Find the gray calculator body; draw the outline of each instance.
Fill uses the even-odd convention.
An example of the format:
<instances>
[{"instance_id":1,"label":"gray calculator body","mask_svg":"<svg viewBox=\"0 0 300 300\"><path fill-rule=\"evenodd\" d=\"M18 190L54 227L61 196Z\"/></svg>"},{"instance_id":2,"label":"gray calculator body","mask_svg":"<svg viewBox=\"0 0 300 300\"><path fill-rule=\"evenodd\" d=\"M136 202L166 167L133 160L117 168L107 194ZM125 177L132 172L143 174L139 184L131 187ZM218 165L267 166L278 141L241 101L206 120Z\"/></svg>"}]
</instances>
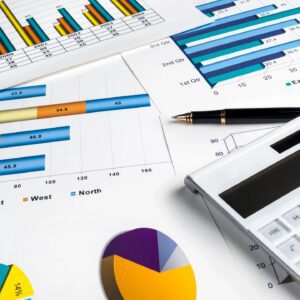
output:
<instances>
[{"instance_id":1,"label":"gray calculator body","mask_svg":"<svg viewBox=\"0 0 300 300\"><path fill-rule=\"evenodd\" d=\"M199 193L215 205L245 231L285 268L295 279L300 280L300 118L297 118L268 134L242 148L191 174L185 180L186 185L193 191Z\"/></svg>"}]
</instances>

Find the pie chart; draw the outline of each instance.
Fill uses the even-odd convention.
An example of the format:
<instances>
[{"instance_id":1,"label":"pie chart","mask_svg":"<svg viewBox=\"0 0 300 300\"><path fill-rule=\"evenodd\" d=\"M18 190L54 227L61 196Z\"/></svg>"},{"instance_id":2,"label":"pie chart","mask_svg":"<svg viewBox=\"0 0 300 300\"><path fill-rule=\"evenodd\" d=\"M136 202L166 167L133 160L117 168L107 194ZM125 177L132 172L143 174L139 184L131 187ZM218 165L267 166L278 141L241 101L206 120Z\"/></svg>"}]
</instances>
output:
<instances>
[{"instance_id":1,"label":"pie chart","mask_svg":"<svg viewBox=\"0 0 300 300\"><path fill-rule=\"evenodd\" d=\"M22 270L15 265L9 265L0 264L0 300L11 300L22 299L31 300L34 293L33 289L29 280L26 276Z\"/></svg>"},{"instance_id":2,"label":"pie chart","mask_svg":"<svg viewBox=\"0 0 300 300\"><path fill-rule=\"evenodd\" d=\"M180 248L173 240L163 233L154 229L144 228L141 228L123 233L114 238L108 245L105 250L102 258L101 267L101 274L103 286L108 299L111 300L196 300L196 285L195 276L191 265L183 252Z\"/></svg>"}]
</instances>

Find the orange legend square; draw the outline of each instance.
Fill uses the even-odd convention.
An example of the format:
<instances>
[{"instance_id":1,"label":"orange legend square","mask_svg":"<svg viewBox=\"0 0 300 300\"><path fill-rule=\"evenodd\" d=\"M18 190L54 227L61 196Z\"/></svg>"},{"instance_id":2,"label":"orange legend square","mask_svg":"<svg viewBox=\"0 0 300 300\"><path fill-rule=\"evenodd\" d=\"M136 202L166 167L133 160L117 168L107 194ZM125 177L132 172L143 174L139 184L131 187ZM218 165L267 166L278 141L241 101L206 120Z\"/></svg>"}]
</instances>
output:
<instances>
[{"instance_id":1,"label":"orange legend square","mask_svg":"<svg viewBox=\"0 0 300 300\"><path fill-rule=\"evenodd\" d=\"M29 199L27 198L23 198L23 202L28 202Z\"/></svg>"}]
</instances>

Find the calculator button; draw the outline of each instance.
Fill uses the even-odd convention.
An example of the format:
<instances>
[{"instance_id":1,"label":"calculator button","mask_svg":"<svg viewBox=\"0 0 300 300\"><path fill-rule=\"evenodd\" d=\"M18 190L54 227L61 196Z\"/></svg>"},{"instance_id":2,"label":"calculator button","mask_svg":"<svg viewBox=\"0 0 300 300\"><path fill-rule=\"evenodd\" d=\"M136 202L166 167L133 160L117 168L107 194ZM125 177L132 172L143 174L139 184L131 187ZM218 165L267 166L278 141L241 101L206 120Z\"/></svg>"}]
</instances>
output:
<instances>
[{"instance_id":1,"label":"calculator button","mask_svg":"<svg viewBox=\"0 0 300 300\"><path fill-rule=\"evenodd\" d=\"M300 207L298 206L295 208L283 215L283 218L291 225L295 227L300 227Z\"/></svg>"},{"instance_id":2,"label":"calculator button","mask_svg":"<svg viewBox=\"0 0 300 300\"><path fill-rule=\"evenodd\" d=\"M298 236L294 236L288 240L280 245L278 248L286 257L292 260L300 256L300 239Z\"/></svg>"},{"instance_id":3,"label":"calculator button","mask_svg":"<svg viewBox=\"0 0 300 300\"><path fill-rule=\"evenodd\" d=\"M288 233L290 230L283 224L278 220L276 220L272 222L260 229L259 232L269 240L272 242L274 242L288 234Z\"/></svg>"}]
</instances>

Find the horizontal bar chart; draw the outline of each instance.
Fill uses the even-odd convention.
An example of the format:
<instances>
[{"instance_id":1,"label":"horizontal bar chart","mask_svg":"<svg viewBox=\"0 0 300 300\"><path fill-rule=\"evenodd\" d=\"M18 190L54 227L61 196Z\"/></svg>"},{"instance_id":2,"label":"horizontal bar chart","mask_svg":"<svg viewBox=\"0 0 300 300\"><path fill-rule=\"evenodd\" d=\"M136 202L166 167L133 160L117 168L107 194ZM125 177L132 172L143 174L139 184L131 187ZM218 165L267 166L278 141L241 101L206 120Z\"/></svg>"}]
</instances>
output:
<instances>
[{"instance_id":1,"label":"horizontal bar chart","mask_svg":"<svg viewBox=\"0 0 300 300\"><path fill-rule=\"evenodd\" d=\"M210 32L198 35L196 35L187 39L180 41L180 45L191 43L204 39L212 37L223 34L237 30L245 29L245 28L262 24L269 22L275 21L281 19L291 16L295 16L300 13L300 8L296 8L294 9L272 14L258 18L255 20L236 25L227 27L220 29L215 30Z\"/></svg>"},{"instance_id":2,"label":"horizontal bar chart","mask_svg":"<svg viewBox=\"0 0 300 300\"><path fill-rule=\"evenodd\" d=\"M235 65L241 64L250 60L257 59L261 57L262 57L275 54L286 50L295 48L300 47L300 40L296 40L296 41L289 42L281 45L275 46L250 53L236 57L213 64L212 65L204 66L200 68L201 72L205 74L206 73L218 70Z\"/></svg>"},{"instance_id":3,"label":"horizontal bar chart","mask_svg":"<svg viewBox=\"0 0 300 300\"><path fill-rule=\"evenodd\" d=\"M278 8L274 5L270 5L248 11L219 19L207 25L205 25L190 31L176 35L172 38L180 45L185 45L191 41L198 40L201 35L204 34L214 32L219 29L223 29L231 26L247 22L251 20L255 20L259 18L257 15L263 13L269 12ZM191 40L188 38L193 38Z\"/></svg>"},{"instance_id":4,"label":"horizontal bar chart","mask_svg":"<svg viewBox=\"0 0 300 300\"><path fill-rule=\"evenodd\" d=\"M187 54L191 54L197 52L214 48L222 45L227 44L241 40L260 35L265 34L269 32L286 28L292 26L298 25L299 21L295 19L293 19L276 24L248 31L238 34L227 37L226 37L202 44L188 48L184 50Z\"/></svg>"},{"instance_id":5,"label":"horizontal bar chart","mask_svg":"<svg viewBox=\"0 0 300 300\"><path fill-rule=\"evenodd\" d=\"M46 96L46 85L38 85L34 86L29 86L16 88L12 88L3 90L0 91L0 101L15 100L30 98L41 97Z\"/></svg>"},{"instance_id":6,"label":"horizontal bar chart","mask_svg":"<svg viewBox=\"0 0 300 300\"><path fill-rule=\"evenodd\" d=\"M190 30L176 35L172 38L212 88L217 84L238 77L240 77L266 69L266 64L268 61L268 69L278 61L286 57L285 51L291 50L300 47L298 39L299 19L300 7L289 5L284 8L276 1L272 4L262 6L254 1L248 1L251 8L247 7L246 3L238 3L240 12L231 14L225 17L218 18L213 22L207 25ZM220 0L211 2L198 6L198 9L205 12L214 12L222 10L221 6L229 4L235 1ZM291 32L295 32L294 38L292 38ZM238 10L233 8L232 13Z\"/></svg>"},{"instance_id":7,"label":"horizontal bar chart","mask_svg":"<svg viewBox=\"0 0 300 300\"><path fill-rule=\"evenodd\" d=\"M213 54L217 55L219 52L228 50L227 54L231 54L235 52L247 49L246 44L253 42L260 43L258 44L263 45L262 39L263 40L270 37L278 36L285 33L286 32L282 29L278 29L280 30L271 31L267 31L263 33L244 38L240 40L233 41L228 43L221 44L215 47L204 50L190 54L190 57L192 60L199 57L209 55L209 54L213 55ZM229 50L230 48L234 50L230 51Z\"/></svg>"},{"instance_id":8,"label":"horizontal bar chart","mask_svg":"<svg viewBox=\"0 0 300 300\"><path fill-rule=\"evenodd\" d=\"M17 158L6 159L4 160L0 160L0 176L28 173L42 171L46 170L45 169L45 155L38 155L40 156L36 156Z\"/></svg>"},{"instance_id":9,"label":"horizontal bar chart","mask_svg":"<svg viewBox=\"0 0 300 300\"><path fill-rule=\"evenodd\" d=\"M40 144L47 143L65 141L70 140L70 129L69 125L64 127L61 127L35 130L12 133L0 134L0 148L6 148L24 146Z\"/></svg>"},{"instance_id":10,"label":"horizontal bar chart","mask_svg":"<svg viewBox=\"0 0 300 300\"><path fill-rule=\"evenodd\" d=\"M12 122L32 120L50 118L66 116L100 112L117 110L126 109L130 109L150 106L150 99L148 94L140 94L142 95L137 95L117 97L74 102L69 103L57 104L42 106L20 109L8 110L4 111L0 111L0 123L8 123Z\"/></svg>"},{"instance_id":11,"label":"horizontal bar chart","mask_svg":"<svg viewBox=\"0 0 300 300\"><path fill-rule=\"evenodd\" d=\"M225 9L230 7L235 6L234 0L219 0L217 1L212 2L205 4L199 5L196 7L204 13L204 14L208 14L208 16L212 16L211 14L216 11L218 10Z\"/></svg>"}]
</instances>

